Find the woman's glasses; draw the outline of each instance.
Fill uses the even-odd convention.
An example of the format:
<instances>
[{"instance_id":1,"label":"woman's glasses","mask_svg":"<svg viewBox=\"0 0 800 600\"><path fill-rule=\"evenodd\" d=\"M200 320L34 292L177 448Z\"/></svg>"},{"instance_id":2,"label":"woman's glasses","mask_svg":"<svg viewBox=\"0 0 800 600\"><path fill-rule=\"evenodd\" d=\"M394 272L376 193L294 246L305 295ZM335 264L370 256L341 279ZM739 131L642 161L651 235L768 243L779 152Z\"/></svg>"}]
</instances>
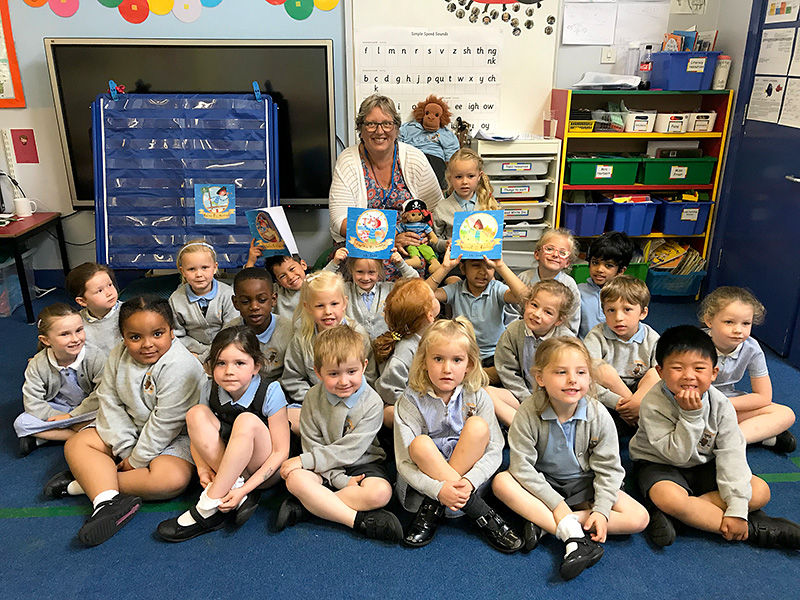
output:
<instances>
[{"instance_id":1,"label":"woman's glasses","mask_svg":"<svg viewBox=\"0 0 800 600\"><path fill-rule=\"evenodd\" d=\"M367 121L362 125L366 131L370 133L374 133L379 126L385 132L391 132L395 128L395 124L393 121L377 122Z\"/></svg>"},{"instance_id":2,"label":"woman's glasses","mask_svg":"<svg viewBox=\"0 0 800 600\"><path fill-rule=\"evenodd\" d=\"M571 252L567 250L557 248L553 246L550 245L542 247L542 251L549 255L557 254L560 258L564 259L568 258L571 254Z\"/></svg>"}]
</instances>

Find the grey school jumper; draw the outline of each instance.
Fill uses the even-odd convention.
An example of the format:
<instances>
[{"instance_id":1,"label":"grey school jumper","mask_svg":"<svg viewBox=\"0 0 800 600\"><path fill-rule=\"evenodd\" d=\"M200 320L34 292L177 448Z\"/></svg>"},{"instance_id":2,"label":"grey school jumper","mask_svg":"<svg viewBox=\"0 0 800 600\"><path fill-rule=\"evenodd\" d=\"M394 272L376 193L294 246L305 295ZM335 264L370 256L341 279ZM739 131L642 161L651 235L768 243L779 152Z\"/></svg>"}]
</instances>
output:
<instances>
[{"instance_id":1,"label":"grey school jumper","mask_svg":"<svg viewBox=\"0 0 800 600\"><path fill-rule=\"evenodd\" d=\"M716 478L720 496L727 506L725 516L747 519L749 502L751 498L751 472L746 459L746 444L738 423L735 410L727 397L712 386L704 396L701 409L688 411L681 409L674 397L663 383L654 386L644 397L639 411L639 428L628 444L632 460L642 460L684 468L689 468L716 460Z\"/></svg>"},{"instance_id":2,"label":"grey school jumper","mask_svg":"<svg viewBox=\"0 0 800 600\"><path fill-rule=\"evenodd\" d=\"M375 391L367 385L353 407L349 408L342 402L332 405L327 396L325 386L317 383L308 393L302 407L299 426L303 452L300 456L303 468L316 472L332 486L338 489L344 488L351 478L344 473L347 467L366 464L385 459L385 454L376 440L376 436L383 422L383 403Z\"/></svg>"},{"instance_id":3,"label":"grey school jumper","mask_svg":"<svg viewBox=\"0 0 800 600\"><path fill-rule=\"evenodd\" d=\"M273 313L272 318L277 320L275 329L267 343L259 341L259 345L264 357L264 365L260 371L260 376L271 382L279 380L283 377L285 354L294 333L293 327L290 320ZM243 321L240 316L224 325L224 328L241 325Z\"/></svg>"},{"instance_id":4,"label":"grey school jumper","mask_svg":"<svg viewBox=\"0 0 800 600\"><path fill-rule=\"evenodd\" d=\"M625 473L621 465L617 433L612 419L606 408L595 399L587 397L587 421L578 420L576 424L574 452L582 471L595 473L594 486L594 497L592 509L608 518L612 507L616 502ZM543 502L552 512L564 499L546 480L543 474L536 469L538 458L546 452L550 424L539 416L549 403L544 390L538 390L522 403L509 429L510 464L509 473L531 494Z\"/></svg>"},{"instance_id":5,"label":"grey school jumper","mask_svg":"<svg viewBox=\"0 0 800 600\"><path fill-rule=\"evenodd\" d=\"M394 282L377 282L372 289L374 296L369 310L362 298L363 290L354 282L350 281L345 284L348 301L346 309L346 316L349 322L354 322L363 326L372 340L388 330L384 315L384 306L386 298L394 287ZM397 267L401 275L407 278L419 277L419 273L404 261Z\"/></svg>"},{"instance_id":6,"label":"grey school jumper","mask_svg":"<svg viewBox=\"0 0 800 600\"><path fill-rule=\"evenodd\" d=\"M207 378L200 363L178 340L173 340L171 347L154 365L144 365L134 360L122 344L116 347L108 358L100 385L95 392L99 405L96 421L97 431L101 438L111 449L114 456L123 459L127 458L134 468L147 467L184 429L186 411L198 402L202 385Z\"/></svg>"},{"instance_id":7,"label":"grey school jumper","mask_svg":"<svg viewBox=\"0 0 800 600\"><path fill-rule=\"evenodd\" d=\"M175 336L187 349L196 354L200 360L204 361L214 337L222 329L223 324L233 319L239 315L238 310L234 307L232 302L233 290L229 285L221 281L217 281L218 288L215 296L209 303L205 317L197 302L190 302L186 292L186 288L183 284L173 292L169 299L175 318Z\"/></svg>"},{"instance_id":8,"label":"grey school jumper","mask_svg":"<svg viewBox=\"0 0 800 600\"><path fill-rule=\"evenodd\" d=\"M408 384L410 367L413 357L416 353L421 339L420 334L413 334L398 341L393 352L386 362L379 367L380 375L375 383L375 389L381 397L385 405L394 405L402 394Z\"/></svg>"},{"instance_id":9,"label":"grey school jumper","mask_svg":"<svg viewBox=\"0 0 800 600\"><path fill-rule=\"evenodd\" d=\"M86 334L86 346L99 349L105 359L113 348L123 340L119 327L119 309L122 303L118 301L114 307L102 318L99 319L92 316L86 307L79 312L84 322L84 327Z\"/></svg>"},{"instance_id":10,"label":"grey school jumper","mask_svg":"<svg viewBox=\"0 0 800 600\"><path fill-rule=\"evenodd\" d=\"M410 457L407 446L419 435L428 435L429 431L424 418L420 411L409 398L419 399L420 394L407 387L395 406L394 444L398 475L396 487L398 498L405 509L413 512L417 510L422 502L424 496L437 500L444 483L434 479L423 473ZM481 389L476 392L462 391L464 395L463 401L464 421L470 416L478 416L484 419L489 426L490 436L489 443L483 455L464 476L473 486L476 491L490 480L501 465L504 439L495 415L493 404L485 390ZM460 516L459 512L445 511L448 516Z\"/></svg>"}]
</instances>

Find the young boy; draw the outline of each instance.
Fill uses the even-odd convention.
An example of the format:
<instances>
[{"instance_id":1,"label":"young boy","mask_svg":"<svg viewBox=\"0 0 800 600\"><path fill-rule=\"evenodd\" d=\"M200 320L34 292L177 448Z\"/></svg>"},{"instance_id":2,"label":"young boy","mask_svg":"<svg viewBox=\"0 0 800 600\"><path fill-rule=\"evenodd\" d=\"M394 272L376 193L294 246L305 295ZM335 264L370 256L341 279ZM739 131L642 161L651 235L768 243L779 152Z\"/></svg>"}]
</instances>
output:
<instances>
[{"instance_id":1,"label":"young boy","mask_svg":"<svg viewBox=\"0 0 800 600\"><path fill-rule=\"evenodd\" d=\"M651 327L642 322L648 314L650 294L646 284L640 280L626 275L619 275L602 287L601 298L605 322L597 325L588 333L584 341L591 356L607 364L599 368L599 378L606 387L598 386L598 398L607 408L612 409L629 425L636 425L642 397L658 380L655 357L655 349L659 336Z\"/></svg>"},{"instance_id":2,"label":"young boy","mask_svg":"<svg viewBox=\"0 0 800 600\"><path fill-rule=\"evenodd\" d=\"M657 371L663 382L649 390L642 403L638 430L630 442L630 454L634 462L634 471L641 493L652 503L650 524L646 531L654 544L663 547L672 544L676 536L673 518L695 528L719 534L729 541L749 540L757 546L800 549L800 526L787 520L769 517L760 510L770 499L770 489L763 480L752 475L746 459L746 444L730 401L711 385L718 374L717 351L709 336L695 326L683 325L667 330L656 345Z\"/></svg>"},{"instance_id":3,"label":"young boy","mask_svg":"<svg viewBox=\"0 0 800 600\"><path fill-rule=\"evenodd\" d=\"M87 346L98 348L104 356L108 356L110 352L122 339L118 322L119 303L114 273L108 266L90 262L86 262L72 269L66 277L66 290L82 308L80 312L83 319Z\"/></svg>"},{"instance_id":4,"label":"young boy","mask_svg":"<svg viewBox=\"0 0 800 600\"><path fill-rule=\"evenodd\" d=\"M284 462L280 472L292 497L285 499L279 510L276 525L278 532L308 517L308 513L353 528L369 538L397 542L403 538L402 526L394 514L382 509L392 498L392 487L384 467L385 454L376 441L376 436L383 422L383 403L380 397L366 382L364 372L367 363L362 335L346 325L340 325L319 333L314 346L314 369L322 383L313 386L305 397L300 416L300 430L303 453Z\"/></svg>"},{"instance_id":5,"label":"young boy","mask_svg":"<svg viewBox=\"0 0 800 600\"><path fill-rule=\"evenodd\" d=\"M583 283L578 284L581 300L579 337L583 340L591 329L605 321L600 298L600 293L603 286L615 277L624 273L633 257L634 245L625 233L613 231L605 233L591 243L587 255L589 266L589 279Z\"/></svg>"}]
</instances>

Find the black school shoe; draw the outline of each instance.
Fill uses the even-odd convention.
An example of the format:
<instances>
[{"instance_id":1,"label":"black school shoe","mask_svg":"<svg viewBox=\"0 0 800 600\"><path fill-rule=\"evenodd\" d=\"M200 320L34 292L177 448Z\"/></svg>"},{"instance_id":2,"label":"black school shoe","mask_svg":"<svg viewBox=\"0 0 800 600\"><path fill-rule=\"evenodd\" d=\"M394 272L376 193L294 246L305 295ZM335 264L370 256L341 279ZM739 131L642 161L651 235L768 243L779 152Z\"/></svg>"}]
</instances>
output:
<instances>
[{"instance_id":1,"label":"black school shoe","mask_svg":"<svg viewBox=\"0 0 800 600\"><path fill-rule=\"evenodd\" d=\"M659 547L665 547L674 543L676 536L676 530L673 521L664 513L659 509L654 506L650 507L650 520L645 531L648 537L652 543Z\"/></svg>"},{"instance_id":2,"label":"black school shoe","mask_svg":"<svg viewBox=\"0 0 800 600\"><path fill-rule=\"evenodd\" d=\"M523 541L504 520L504 519L491 508L484 514L473 521L479 528L491 546L501 552L508 554L514 553L523 547Z\"/></svg>"},{"instance_id":3,"label":"black school shoe","mask_svg":"<svg viewBox=\"0 0 800 600\"><path fill-rule=\"evenodd\" d=\"M387 510L380 509L363 512L363 517L355 528L367 538L397 543L403 539L403 534L402 527L397 516Z\"/></svg>"},{"instance_id":4,"label":"black school shoe","mask_svg":"<svg viewBox=\"0 0 800 600\"><path fill-rule=\"evenodd\" d=\"M527 521L523 529L523 551L529 552L536 548L539 542L546 532L541 527L530 521Z\"/></svg>"},{"instance_id":5,"label":"black school shoe","mask_svg":"<svg viewBox=\"0 0 800 600\"><path fill-rule=\"evenodd\" d=\"M24 457L30 454L38 448L39 444L37 438L31 435L19 437L19 451L20 457Z\"/></svg>"},{"instance_id":6,"label":"black school shoe","mask_svg":"<svg viewBox=\"0 0 800 600\"><path fill-rule=\"evenodd\" d=\"M96 546L106 541L131 519L140 507L142 502L141 498L118 493L114 498L100 503L78 532L79 539L87 546Z\"/></svg>"},{"instance_id":7,"label":"black school shoe","mask_svg":"<svg viewBox=\"0 0 800 600\"><path fill-rule=\"evenodd\" d=\"M47 481L43 488L43 495L48 498L55 499L63 498L68 496L67 487L75 478L70 470L65 470L54 475Z\"/></svg>"},{"instance_id":8,"label":"black school shoe","mask_svg":"<svg viewBox=\"0 0 800 600\"><path fill-rule=\"evenodd\" d=\"M603 547L587 535L581 538L570 538L566 540L565 545L573 542L578 545L577 549L572 552L563 559L560 568L560 574L564 580L570 580L576 577L586 569L597 563L603 555L604 551Z\"/></svg>"},{"instance_id":9,"label":"black school shoe","mask_svg":"<svg viewBox=\"0 0 800 600\"><path fill-rule=\"evenodd\" d=\"M261 495L260 491L254 490L249 493L241 504L234 512L235 526L240 527L245 523L246 523L258 507L258 505Z\"/></svg>"},{"instance_id":10,"label":"black school shoe","mask_svg":"<svg viewBox=\"0 0 800 600\"><path fill-rule=\"evenodd\" d=\"M786 519L767 516L761 509L748 514L748 541L759 547L772 548L800 549L800 525Z\"/></svg>"},{"instance_id":11,"label":"black school shoe","mask_svg":"<svg viewBox=\"0 0 800 600\"><path fill-rule=\"evenodd\" d=\"M161 522L157 528L157 534L163 539L168 542L180 542L188 540L209 532L217 530L224 526L227 514L218 510L213 514L206 518L202 517L197 510L196 506L192 506L189 511L196 523L186 526L180 525L177 517Z\"/></svg>"},{"instance_id":12,"label":"black school shoe","mask_svg":"<svg viewBox=\"0 0 800 600\"><path fill-rule=\"evenodd\" d=\"M776 443L772 446L767 446L767 448L779 453L791 453L795 451L797 447L796 437L789 431L787 430L776 436Z\"/></svg>"},{"instance_id":13,"label":"black school shoe","mask_svg":"<svg viewBox=\"0 0 800 600\"><path fill-rule=\"evenodd\" d=\"M293 497L289 497L283 501L279 509L275 526L277 532L283 531L287 527L292 526L299 522L307 520L310 516L309 511L297 500Z\"/></svg>"},{"instance_id":14,"label":"black school shoe","mask_svg":"<svg viewBox=\"0 0 800 600\"><path fill-rule=\"evenodd\" d=\"M411 547L422 547L428 545L432 540L437 528L438 520L444 516L444 506L440 503L429 498L425 497L416 514L407 534L403 540L404 545Z\"/></svg>"}]
</instances>

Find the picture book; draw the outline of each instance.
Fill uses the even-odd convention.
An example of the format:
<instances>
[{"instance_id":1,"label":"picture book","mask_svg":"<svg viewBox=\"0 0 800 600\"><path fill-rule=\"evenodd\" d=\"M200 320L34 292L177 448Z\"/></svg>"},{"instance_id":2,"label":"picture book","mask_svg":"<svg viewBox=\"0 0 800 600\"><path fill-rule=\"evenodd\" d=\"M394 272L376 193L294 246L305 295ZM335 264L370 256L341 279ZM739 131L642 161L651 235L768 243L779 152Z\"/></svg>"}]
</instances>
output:
<instances>
[{"instance_id":1,"label":"picture book","mask_svg":"<svg viewBox=\"0 0 800 600\"><path fill-rule=\"evenodd\" d=\"M296 243L282 206L247 211L246 215L251 234L257 245L262 248L262 256L291 255L298 253Z\"/></svg>"},{"instance_id":2,"label":"picture book","mask_svg":"<svg viewBox=\"0 0 800 600\"><path fill-rule=\"evenodd\" d=\"M196 183L194 187L195 203L195 225L236 225L235 184Z\"/></svg>"},{"instance_id":3,"label":"picture book","mask_svg":"<svg viewBox=\"0 0 800 600\"><path fill-rule=\"evenodd\" d=\"M362 258L389 259L393 250L398 212L394 210L364 209L349 207L348 212L346 238L346 246L349 257Z\"/></svg>"},{"instance_id":4,"label":"picture book","mask_svg":"<svg viewBox=\"0 0 800 600\"><path fill-rule=\"evenodd\" d=\"M453 237L450 256L455 258L461 255L463 259L479 259L485 256L490 259L499 259L502 255L502 244L504 217L504 210L490 210L491 211L456 212L454 216L453 229Z\"/></svg>"}]
</instances>

